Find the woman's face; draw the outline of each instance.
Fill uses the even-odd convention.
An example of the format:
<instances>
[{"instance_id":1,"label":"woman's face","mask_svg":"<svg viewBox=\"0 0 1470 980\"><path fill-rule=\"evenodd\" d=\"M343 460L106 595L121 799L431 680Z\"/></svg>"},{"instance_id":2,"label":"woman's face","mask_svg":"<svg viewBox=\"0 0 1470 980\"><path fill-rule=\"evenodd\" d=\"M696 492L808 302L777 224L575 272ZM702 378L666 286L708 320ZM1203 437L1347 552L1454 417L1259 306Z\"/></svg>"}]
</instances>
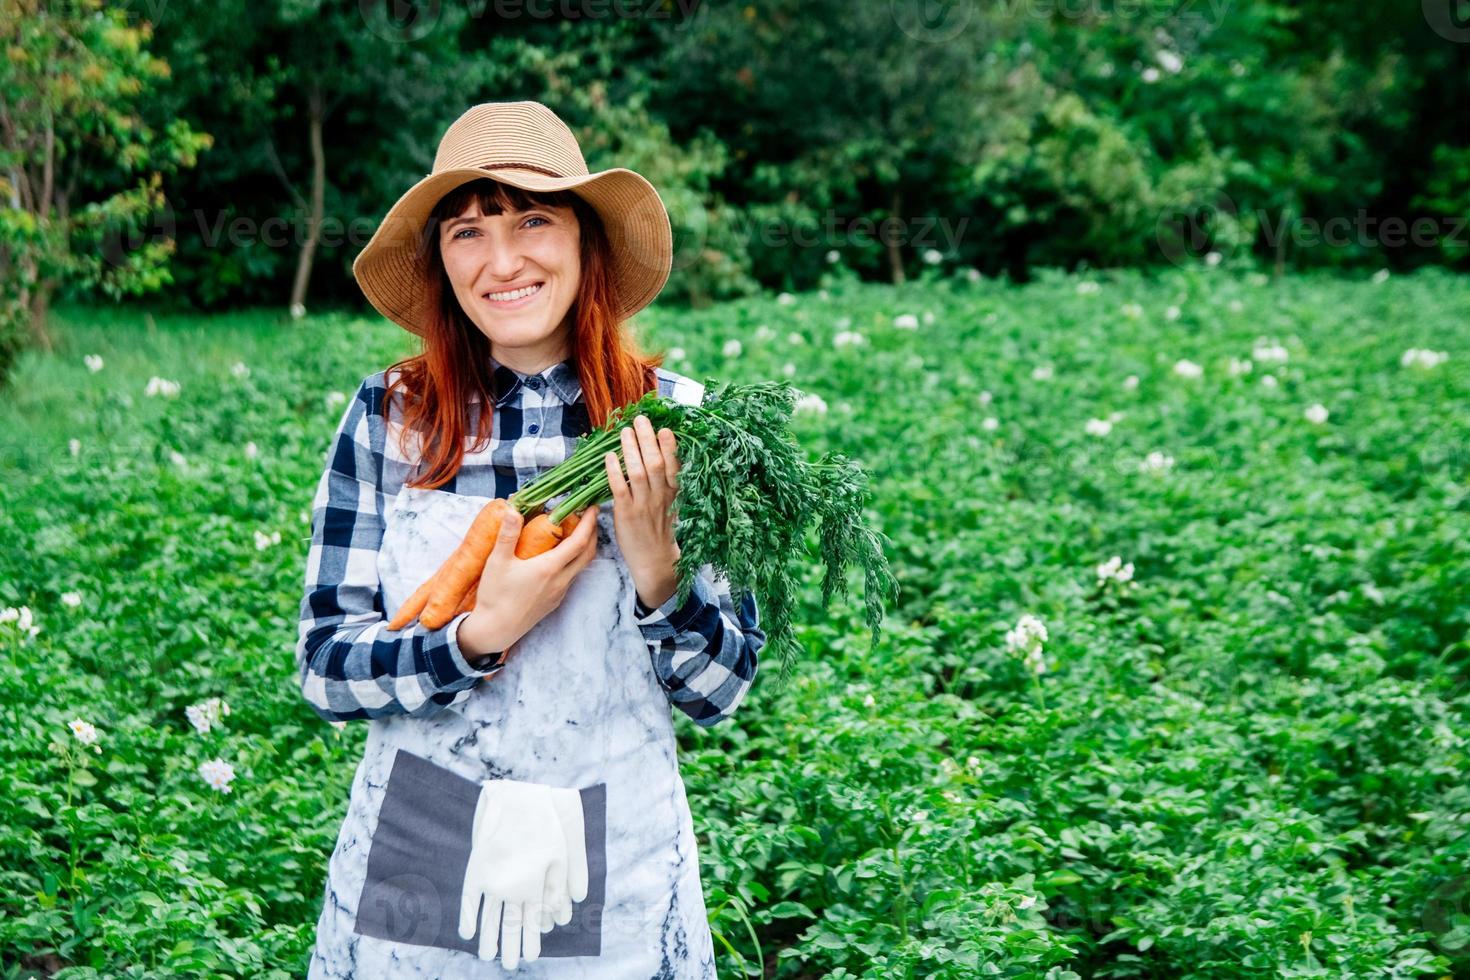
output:
<instances>
[{"instance_id":1,"label":"woman's face","mask_svg":"<svg viewBox=\"0 0 1470 980\"><path fill-rule=\"evenodd\" d=\"M535 206L525 211L486 216L473 200L465 212L440 224L440 249L447 275L462 309L489 341L494 359L523 373L536 373L568 356L571 321L568 314L580 286L580 227L572 207Z\"/></svg>"}]
</instances>

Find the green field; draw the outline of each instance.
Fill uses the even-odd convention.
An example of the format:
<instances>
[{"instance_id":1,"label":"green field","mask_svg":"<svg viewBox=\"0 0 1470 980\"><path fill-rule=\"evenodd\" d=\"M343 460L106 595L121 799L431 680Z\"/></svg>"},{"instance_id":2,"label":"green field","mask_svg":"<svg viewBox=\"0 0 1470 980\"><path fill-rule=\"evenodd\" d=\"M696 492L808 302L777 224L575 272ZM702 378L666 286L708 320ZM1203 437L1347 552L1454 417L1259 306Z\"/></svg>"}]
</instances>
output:
<instances>
[{"instance_id":1,"label":"green field","mask_svg":"<svg viewBox=\"0 0 1470 980\"><path fill-rule=\"evenodd\" d=\"M1470 974L1470 443L1470 287L1435 270L1379 281L1300 277L1277 282L1219 270L1048 278L1020 287L962 280L859 286L692 311L650 309L639 328L648 344L685 351L668 366L701 380L788 378L827 407L800 411L793 428L811 455L841 449L872 473L871 516L893 543L890 559L903 591L871 656L857 597L822 611L816 562L803 574L802 659L784 691L766 671L731 722L705 731L676 713L721 975L783 977L1428 977ZM0 410L0 608L28 606L39 632L0 625L0 976L302 976L364 727L325 725L299 697L292 662L314 491L341 405L362 378L410 351L407 333L378 319L247 314L193 318L64 307L55 355L26 354ZM1006 633L1027 613L1046 624L1042 674L1007 648ZM221 696L232 712L200 735L185 708ZM229 794L213 790L197 770L217 757L235 769ZM1101 581L1097 567L1115 555L1133 567L1131 582ZM1402 363L1410 348L1449 353L1434 367ZM73 718L96 725L98 753L72 735ZM177 396L145 394L153 376L179 384Z\"/></svg>"}]
</instances>

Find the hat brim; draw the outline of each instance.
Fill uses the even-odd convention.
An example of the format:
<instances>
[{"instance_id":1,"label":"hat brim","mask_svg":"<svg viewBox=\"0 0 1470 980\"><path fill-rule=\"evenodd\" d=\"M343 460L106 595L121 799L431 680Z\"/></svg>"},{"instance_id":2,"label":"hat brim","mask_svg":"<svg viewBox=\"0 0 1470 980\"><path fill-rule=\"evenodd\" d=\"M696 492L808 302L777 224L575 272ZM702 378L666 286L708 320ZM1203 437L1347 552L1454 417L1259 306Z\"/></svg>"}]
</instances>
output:
<instances>
[{"instance_id":1,"label":"hat brim","mask_svg":"<svg viewBox=\"0 0 1470 980\"><path fill-rule=\"evenodd\" d=\"M672 270L672 232L668 213L655 188L641 174L620 167L589 174L557 177L517 168L454 168L425 176L393 204L367 245L352 263L353 275L368 300L383 315L416 335L422 335L432 312L426 308L429 253L436 243L426 236L426 223L442 196L472 180L489 177L527 191L572 191L585 200L600 216L610 244L612 270L618 301L617 316L623 320L649 305L665 285Z\"/></svg>"}]
</instances>

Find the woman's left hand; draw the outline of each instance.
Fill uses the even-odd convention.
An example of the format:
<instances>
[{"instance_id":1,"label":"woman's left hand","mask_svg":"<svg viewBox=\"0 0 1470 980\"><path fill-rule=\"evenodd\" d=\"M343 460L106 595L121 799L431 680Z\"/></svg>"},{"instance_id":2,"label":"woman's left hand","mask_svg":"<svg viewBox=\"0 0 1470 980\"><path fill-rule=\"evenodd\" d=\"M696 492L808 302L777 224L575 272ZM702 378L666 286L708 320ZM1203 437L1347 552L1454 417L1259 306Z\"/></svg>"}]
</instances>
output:
<instances>
[{"instance_id":1,"label":"woman's left hand","mask_svg":"<svg viewBox=\"0 0 1470 980\"><path fill-rule=\"evenodd\" d=\"M681 553L675 538L673 504L677 493L679 465L675 435L667 427L655 433L648 419L640 414L632 425L621 430L623 466L628 472L625 480L615 453L606 453L604 460L613 496L614 526L619 546L629 567L640 600L651 609L660 606L674 594L677 579L674 567Z\"/></svg>"}]
</instances>

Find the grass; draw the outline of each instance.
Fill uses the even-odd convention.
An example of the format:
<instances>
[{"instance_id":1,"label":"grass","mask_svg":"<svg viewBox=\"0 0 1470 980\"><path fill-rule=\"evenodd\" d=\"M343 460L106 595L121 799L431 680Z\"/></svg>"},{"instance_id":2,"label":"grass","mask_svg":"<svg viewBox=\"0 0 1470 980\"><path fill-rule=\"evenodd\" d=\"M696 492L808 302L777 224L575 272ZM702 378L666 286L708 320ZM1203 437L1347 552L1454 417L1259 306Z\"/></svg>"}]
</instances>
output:
<instances>
[{"instance_id":1,"label":"grass","mask_svg":"<svg viewBox=\"0 0 1470 980\"><path fill-rule=\"evenodd\" d=\"M828 407L799 413L794 429L811 454L843 450L871 472L874 523L890 537L903 594L870 658L858 599L821 615L815 563L805 571L800 634L810 653L782 694L757 684L732 721L707 731L677 720L721 974L791 977L1051 977L1440 976L1470 970L1470 790L1466 790L1470 599L1470 288L1434 270L1381 283L1306 276L1278 281L1224 271L1046 277L1025 287L936 277L898 289L833 282L831 292L686 311L651 308L638 326L652 346L684 349L668 366L700 380L788 377ZM325 870L365 728L320 723L293 688L292 650L309 529L305 519L340 407L329 399L411 350L412 337L387 322L347 315L166 317L119 309L62 309L55 357L26 356L0 410L0 608L28 605L42 631L29 639L0 624L0 974L300 976L306 968ZM1039 676L1006 648L1005 633L1027 612L1048 626ZM233 713L204 736L189 727L185 707L221 695ZM228 795L212 791L196 770L219 757L238 773ZM1131 584L1099 580L1096 566L1115 555L1134 566ZM101 754L79 745L66 726L75 717L97 725ZM1449 352L1434 369L1401 366L1408 347ZM144 395L153 375L180 383L177 398ZM1202 366L1200 378L1175 373L1181 358ZM1248 374L1229 369L1262 347Z\"/></svg>"}]
</instances>

